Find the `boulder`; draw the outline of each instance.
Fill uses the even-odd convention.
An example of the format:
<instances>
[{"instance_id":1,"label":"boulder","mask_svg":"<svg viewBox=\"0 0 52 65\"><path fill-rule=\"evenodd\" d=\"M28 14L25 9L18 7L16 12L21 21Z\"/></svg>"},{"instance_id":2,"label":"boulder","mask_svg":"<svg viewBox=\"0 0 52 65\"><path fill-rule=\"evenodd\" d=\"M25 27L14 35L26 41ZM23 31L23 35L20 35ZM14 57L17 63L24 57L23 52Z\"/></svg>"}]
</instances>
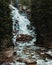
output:
<instances>
[{"instance_id":1,"label":"boulder","mask_svg":"<svg viewBox=\"0 0 52 65\"><path fill-rule=\"evenodd\" d=\"M24 34L20 34L20 36L18 36L16 40L19 41L24 42L28 42L32 40L34 38L32 36Z\"/></svg>"},{"instance_id":2,"label":"boulder","mask_svg":"<svg viewBox=\"0 0 52 65\"><path fill-rule=\"evenodd\" d=\"M0 62L13 62L14 61L14 57L12 48L7 48L7 49L1 52L0 53Z\"/></svg>"}]
</instances>

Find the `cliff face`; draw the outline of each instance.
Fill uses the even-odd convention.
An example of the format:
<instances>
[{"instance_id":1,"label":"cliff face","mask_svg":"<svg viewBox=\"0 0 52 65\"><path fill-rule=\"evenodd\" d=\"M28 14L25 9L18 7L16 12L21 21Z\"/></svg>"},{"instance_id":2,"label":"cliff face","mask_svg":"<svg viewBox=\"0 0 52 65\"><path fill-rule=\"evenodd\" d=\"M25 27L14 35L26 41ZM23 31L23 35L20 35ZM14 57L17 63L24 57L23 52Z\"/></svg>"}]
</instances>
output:
<instances>
[{"instance_id":1,"label":"cliff face","mask_svg":"<svg viewBox=\"0 0 52 65\"><path fill-rule=\"evenodd\" d=\"M2 0L4 1L0 0L0 45L1 49L8 47L12 45L12 39L11 41L12 35L12 23L10 15L9 2L8 0Z\"/></svg>"},{"instance_id":2,"label":"cliff face","mask_svg":"<svg viewBox=\"0 0 52 65\"><path fill-rule=\"evenodd\" d=\"M37 44L43 44L43 45L48 47L48 46L52 46L52 1L50 0L32 0L31 8L32 10L32 14L31 12L32 16L32 20L33 24L36 28L37 38ZM52 47L51 47L51 48L52 48Z\"/></svg>"}]
</instances>

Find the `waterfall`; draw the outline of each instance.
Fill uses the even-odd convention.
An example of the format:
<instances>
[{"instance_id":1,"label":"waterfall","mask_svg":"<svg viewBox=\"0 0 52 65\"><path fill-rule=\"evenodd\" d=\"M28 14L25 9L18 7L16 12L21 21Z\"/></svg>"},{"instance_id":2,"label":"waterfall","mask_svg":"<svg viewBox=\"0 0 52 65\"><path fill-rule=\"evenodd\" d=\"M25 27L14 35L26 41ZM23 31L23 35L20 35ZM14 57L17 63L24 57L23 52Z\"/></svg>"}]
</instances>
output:
<instances>
[{"instance_id":1,"label":"waterfall","mask_svg":"<svg viewBox=\"0 0 52 65\"><path fill-rule=\"evenodd\" d=\"M17 54L17 58L15 59L19 60L20 59L22 62L15 61L15 63L11 63L11 65L27 65L24 63L26 62L30 62L28 63L32 62L32 63L36 61L37 63L37 65L52 65L52 61L49 59L45 60L48 62L44 62L46 61L42 59L41 58L37 52L36 51L36 50L41 49L42 49L42 47L39 47L35 45L36 39L36 35L34 30L36 29L33 27L31 27L31 24L26 15L21 15L25 13L22 12L21 14L18 9L19 8L17 8L12 5L10 5L10 9L12 10L11 14L13 23L12 29L13 27L13 31L12 35L13 33L13 38L12 38L14 45L14 50ZM42 53L43 54L44 54L44 52ZM17 41L17 39L18 39L18 40ZM44 49L45 48L43 48L43 49ZM22 59L23 60L21 60L21 59ZM28 60L29 61L27 61L27 60ZM40 53L40 54L41 54L41 53ZM24 61L25 61L25 62L24 62Z\"/></svg>"},{"instance_id":2,"label":"waterfall","mask_svg":"<svg viewBox=\"0 0 52 65\"><path fill-rule=\"evenodd\" d=\"M28 29L28 26L30 28L32 26L30 26L30 22L27 17L27 16L24 15L24 16L21 14L20 14L18 9L11 5L10 6L10 7L12 10L11 14L13 23L13 31L19 31L15 34L14 32L13 42L15 45L16 41L16 37L19 36L21 35L19 34L24 34L29 35L33 37L34 37L34 43L36 41L35 32L34 33L33 29L32 30L30 29ZM34 28L33 26L32 29L33 27Z\"/></svg>"}]
</instances>

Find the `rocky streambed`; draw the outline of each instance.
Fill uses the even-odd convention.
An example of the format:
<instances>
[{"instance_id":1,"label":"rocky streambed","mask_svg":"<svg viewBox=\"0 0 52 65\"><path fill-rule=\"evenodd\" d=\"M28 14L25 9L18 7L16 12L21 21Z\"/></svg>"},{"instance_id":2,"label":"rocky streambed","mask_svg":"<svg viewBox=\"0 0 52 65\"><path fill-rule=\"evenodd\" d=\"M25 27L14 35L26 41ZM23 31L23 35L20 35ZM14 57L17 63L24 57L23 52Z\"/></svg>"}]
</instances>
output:
<instances>
[{"instance_id":1,"label":"rocky streambed","mask_svg":"<svg viewBox=\"0 0 52 65\"><path fill-rule=\"evenodd\" d=\"M0 58L0 64L3 65L45 65L43 64L47 65L51 65L52 63L52 54L51 56L52 51L50 50L48 50L42 47L38 47L33 45L29 46L25 46L25 47L20 46L16 46L15 45L14 50L10 48L10 49L5 50L4 54L2 55L1 53Z\"/></svg>"},{"instance_id":2,"label":"rocky streambed","mask_svg":"<svg viewBox=\"0 0 52 65\"><path fill-rule=\"evenodd\" d=\"M12 5L10 5L10 9L12 10L11 14L13 23L12 29L13 27L13 34L12 32L13 35L12 42L13 40L14 48L11 49L11 48L5 50L3 56L1 52L0 54L0 65L52 65L52 49L47 49L43 47L40 47L35 45L36 39L36 35L34 31L35 28L33 26L31 30L31 28L28 28L28 26L31 27L30 25L30 21L28 20L27 16L20 14L18 9L16 8Z\"/></svg>"}]
</instances>

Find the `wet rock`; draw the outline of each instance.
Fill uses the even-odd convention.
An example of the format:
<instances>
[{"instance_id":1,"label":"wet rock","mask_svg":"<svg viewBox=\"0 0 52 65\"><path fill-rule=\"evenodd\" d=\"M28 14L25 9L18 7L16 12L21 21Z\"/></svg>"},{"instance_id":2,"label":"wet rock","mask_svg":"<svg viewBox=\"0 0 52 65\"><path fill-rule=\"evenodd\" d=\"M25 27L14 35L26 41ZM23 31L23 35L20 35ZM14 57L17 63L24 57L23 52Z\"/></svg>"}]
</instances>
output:
<instances>
[{"instance_id":1,"label":"wet rock","mask_svg":"<svg viewBox=\"0 0 52 65\"><path fill-rule=\"evenodd\" d=\"M18 62L22 62L23 60L24 59L20 58L16 60Z\"/></svg>"},{"instance_id":2,"label":"wet rock","mask_svg":"<svg viewBox=\"0 0 52 65\"><path fill-rule=\"evenodd\" d=\"M46 53L50 55L51 57L52 55L52 51L50 50L49 49Z\"/></svg>"},{"instance_id":3,"label":"wet rock","mask_svg":"<svg viewBox=\"0 0 52 65\"><path fill-rule=\"evenodd\" d=\"M48 58L51 59L52 59L52 56L48 54L45 53Z\"/></svg>"},{"instance_id":4,"label":"wet rock","mask_svg":"<svg viewBox=\"0 0 52 65\"><path fill-rule=\"evenodd\" d=\"M9 58L5 56L1 56L0 58L0 62L13 62L14 58L13 60L13 57L9 57Z\"/></svg>"},{"instance_id":5,"label":"wet rock","mask_svg":"<svg viewBox=\"0 0 52 65\"><path fill-rule=\"evenodd\" d=\"M52 59L52 56L44 52L40 52L38 53L42 59L47 59L45 58Z\"/></svg>"},{"instance_id":6,"label":"wet rock","mask_svg":"<svg viewBox=\"0 0 52 65\"><path fill-rule=\"evenodd\" d=\"M36 61L35 61L32 59L27 59L26 62L27 65L36 65Z\"/></svg>"},{"instance_id":7,"label":"wet rock","mask_svg":"<svg viewBox=\"0 0 52 65\"><path fill-rule=\"evenodd\" d=\"M18 31L19 30L14 30L13 33L17 33Z\"/></svg>"},{"instance_id":8,"label":"wet rock","mask_svg":"<svg viewBox=\"0 0 52 65\"><path fill-rule=\"evenodd\" d=\"M36 61L33 59L25 59L19 58L19 59L15 61L19 62L23 62L27 64L28 65L34 65L32 64L36 65Z\"/></svg>"},{"instance_id":9,"label":"wet rock","mask_svg":"<svg viewBox=\"0 0 52 65\"><path fill-rule=\"evenodd\" d=\"M26 64L29 65L36 65L36 63L28 63L30 64Z\"/></svg>"},{"instance_id":10,"label":"wet rock","mask_svg":"<svg viewBox=\"0 0 52 65\"><path fill-rule=\"evenodd\" d=\"M0 53L0 62L13 62L14 60L13 49L11 48L7 48L7 49Z\"/></svg>"},{"instance_id":11,"label":"wet rock","mask_svg":"<svg viewBox=\"0 0 52 65\"><path fill-rule=\"evenodd\" d=\"M7 57L12 57L14 52L12 48L8 48L4 51L4 55Z\"/></svg>"},{"instance_id":12,"label":"wet rock","mask_svg":"<svg viewBox=\"0 0 52 65\"><path fill-rule=\"evenodd\" d=\"M16 53L15 51L13 54L14 56L18 54Z\"/></svg>"},{"instance_id":13,"label":"wet rock","mask_svg":"<svg viewBox=\"0 0 52 65\"><path fill-rule=\"evenodd\" d=\"M34 38L32 36L24 34L20 34L20 37L16 37L18 38L15 40L23 42L28 42L32 40Z\"/></svg>"},{"instance_id":14,"label":"wet rock","mask_svg":"<svg viewBox=\"0 0 52 65\"><path fill-rule=\"evenodd\" d=\"M12 65L10 64L6 62L7 63L0 64L3 65Z\"/></svg>"}]
</instances>

